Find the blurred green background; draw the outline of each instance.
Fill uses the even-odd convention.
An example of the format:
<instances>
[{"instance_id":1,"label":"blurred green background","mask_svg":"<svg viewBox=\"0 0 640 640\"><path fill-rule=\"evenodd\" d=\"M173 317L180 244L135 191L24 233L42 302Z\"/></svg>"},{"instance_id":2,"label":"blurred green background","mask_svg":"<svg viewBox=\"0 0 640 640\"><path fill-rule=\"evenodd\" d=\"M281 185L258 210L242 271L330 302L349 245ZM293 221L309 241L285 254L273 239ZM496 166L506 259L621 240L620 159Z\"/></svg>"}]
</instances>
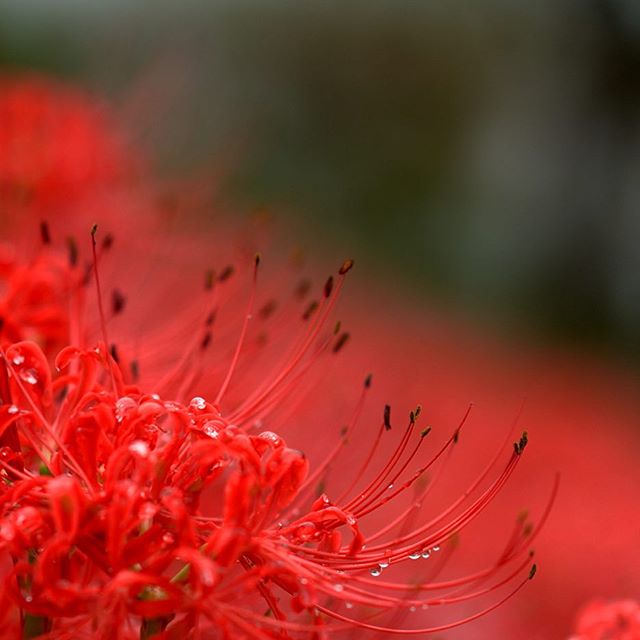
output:
<instances>
[{"instance_id":1,"label":"blurred green background","mask_svg":"<svg viewBox=\"0 0 640 640\"><path fill-rule=\"evenodd\" d=\"M426 299L464 310L475 322L614 353L637 364L640 360L640 7L638 0L440 1L195 1L1 0L0 5L0 63L4 68L41 70L67 77L115 98L143 142L157 148L160 170L186 172L208 165L220 176L222 200L239 211L265 206L294 221L307 241L350 249L366 260L368 270L392 282L405 281Z\"/></svg>"}]
</instances>

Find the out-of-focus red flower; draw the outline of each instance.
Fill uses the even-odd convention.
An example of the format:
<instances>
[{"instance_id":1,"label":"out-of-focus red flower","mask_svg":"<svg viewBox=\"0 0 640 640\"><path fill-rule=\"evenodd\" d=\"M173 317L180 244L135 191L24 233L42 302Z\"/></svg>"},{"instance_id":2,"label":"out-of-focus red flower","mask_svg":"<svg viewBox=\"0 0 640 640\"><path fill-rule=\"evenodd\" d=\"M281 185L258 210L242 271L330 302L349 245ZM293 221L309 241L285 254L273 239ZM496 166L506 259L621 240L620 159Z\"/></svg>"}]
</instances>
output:
<instances>
[{"instance_id":1,"label":"out-of-focus red flower","mask_svg":"<svg viewBox=\"0 0 640 640\"><path fill-rule=\"evenodd\" d=\"M136 172L137 154L125 146L122 137L111 123L106 107L78 90L37 76L13 78L9 77L0 78L0 196L2 201L0 211L15 214L17 208L27 205L36 209L48 208L50 216L77 200L99 195L101 191L131 177Z\"/></svg>"},{"instance_id":2,"label":"out-of-focus red flower","mask_svg":"<svg viewBox=\"0 0 640 640\"><path fill-rule=\"evenodd\" d=\"M613 602L597 601L593 602L586 606L579 615L575 633L569 640L637 640L640 636L640 607L635 600L622 600Z\"/></svg>"}]
</instances>

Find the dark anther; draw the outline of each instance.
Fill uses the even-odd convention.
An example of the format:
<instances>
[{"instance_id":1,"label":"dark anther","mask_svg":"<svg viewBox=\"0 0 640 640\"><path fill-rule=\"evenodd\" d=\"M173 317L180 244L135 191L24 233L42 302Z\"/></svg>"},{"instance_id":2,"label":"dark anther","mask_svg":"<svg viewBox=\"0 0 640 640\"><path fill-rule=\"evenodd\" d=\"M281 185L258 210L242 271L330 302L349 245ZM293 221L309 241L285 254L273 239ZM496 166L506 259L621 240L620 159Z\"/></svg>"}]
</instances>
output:
<instances>
[{"instance_id":1,"label":"dark anther","mask_svg":"<svg viewBox=\"0 0 640 640\"><path fill-rule=\"evenodd\" d=\"M338 353L342 349L349 339L351 335L347 332L343 332L338 338L333 348L333 353Z\"/></svg>"},{"instance_id":2,"label":"dark anther","mask_svg":"<svg viewBox=\"0 0 640 640\"><path fill-rule=\"evenodd\" d=\"M294 293L297 298L302 299L307 295L311 287L311 283L309 279L303 278L298 284L295 289Z\"/></svg>"},{"instance_id":3,"label":"dark anther","mask_svg":"<svg viewBox=\"0 0 640 640\"><path fill-rule=\"evenodd\" d=\"M302 316L303 320L307 320L311 317L318 307L318 302L316 301L312 301L308 306Z\"/></svg>"},{"instance_id":4,"label":"dark anther","mask_svg":"<svg viewBox=\"0 0 640 640\"><path fill-rule=\"evenodd\" d=\"M107 251L113 246L114 238L112 234L111 233L107 233L104 237L102 241L101 246L103 251Z\"/></svg>"},{"instance_id":5,"label":"dark anther","mask_svg":"<svg viewBox=\"0 0 640 640\"><path fill-rule=\"evenodd\" d=\"M352 259L348 259L344 261L339 270L339 275L344 275L353 268L354 264L354 262Z\"/></svg>"},{"instance_id":6,"label":"dark anther","mask_svg":"<svg viewBox=\"0 0 640 640\"><path fill-rule=\"evenodd\" d=\"M324 295L326 299L330 296L333 289L333 277L329 276L324 286Z\"/></svg>"},{"instance_id":7,"label":"dark anther","mask_svg":"<svg viewBox=\"0 0 640 640\"><path fill-rule=\"evenodd\" d=\"M73 267L77 266L78 258L78 249L76 241L73 237L68 237L67 239L68 257L70 266Z\"/></svg>"},{"instance_id":8,"label":"dark anther","mask_svg":"<svg viewBox=\"0 0 640 640\"><path fill-rule=\"evenodd\" d=\"M118 289L114 289L112 293L112 311L115 316L122 312L125 306L126 302L126 298Z\"/></svg>"},{"instance_id":9,"label":"dark anther","mask_svg":"<svg viewBox=\"0 0 640 640\"><path fill-rule=\"evenodd\" d=\"M45 246L51 244L51 238L49 226L45 220L40 223L40 233L42 242Z\"/></svg>"},{"instance_id":10,"label":"dark anther","mask_svg":"<svg viewBox=\"0 0 640 640\"><path fill-rule=\"evenodd\" d=\"M215 273L213 269L209 269L205 274L205 290L210 290L213 288L215 279Z\"/></svg>"},{"instance_id":11,"label":"dark anther","mask_svg":"<svg viewBox=\"0 0 640 640\"><path fill-rule=\"evenodd\" d=\"M387 404L384 408L384 426L387 431L392 429L390 428L392 428L390 420L391 412L391 406Z\"/></svg>"},{"instance_id":12,"label":"dark anther","mask_svg":"<svg viewBox=\"0 0 640 640\"><path fill-rule=\"evenodd\" d=\"M204 335L202 339L200 344L200 348L201 350L205 350L210 344L212 339L212 333L208 330Z\"/></svg>"},{"instance_id":13,"label":"dark anther","mask_svg":"<svg viewBox=\"0 0 640 640\"><path fill-rule=\"evenodd\" d=\"M368 374L366 378L365 377L364 385L367 389L371 387L372 381L372 374Z\"/></svg>"},{"instance_id":14,"label":"dark anther","mask_svg":"<svg viewBox=\"0 0 640 640\"><path fill-rule=\"evenodd\" d=\"M116 344L111 344L110 349L110 353L112 358L116 363L120 363L119 356Z\"/></svg>"},{"instance_id":15,"label":"dark anther","mask_svg":"<svg viewBox=\"0 0 640 640\"><path fill-rule=\"evenodd\" d=\"M514 443L514 450L517 455L521 455L527 445L528 441L528 434L525 430L520 438L519 442Z\"/></svg>"},{"instance_id":16,"label":"dark anther","mask_svg":"<svg viewBox=\"0 0 640 640\"><path fill-rule=\"evenodd\" d=\"M260 309L258 313L261 319L265 320L273 314L277 307L276 301L272 299L266 302Z\"/></svg>"},{"instance_id":17,"label":"dark anther","mask_svg":"<svg viewBox=\"0 0 640 640\"><path fill-rule=\"evenodd\" d=\"M220 282L224 282L230 278L233 274L234 273L234 269L233 265L227 265L222 271L218 277L218 281Z\"/></svg>"}]
</instances>

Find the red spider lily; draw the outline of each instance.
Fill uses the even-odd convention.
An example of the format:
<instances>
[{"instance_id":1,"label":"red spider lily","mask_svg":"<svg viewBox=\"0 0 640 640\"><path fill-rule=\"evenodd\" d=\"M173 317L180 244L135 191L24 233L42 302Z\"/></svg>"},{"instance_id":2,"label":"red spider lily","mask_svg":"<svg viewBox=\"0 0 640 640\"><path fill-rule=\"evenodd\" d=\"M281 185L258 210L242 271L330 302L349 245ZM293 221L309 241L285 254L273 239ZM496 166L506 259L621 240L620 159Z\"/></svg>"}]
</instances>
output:
<instances>
[{"instance_id":1,"label":"red spider lily","mask_svg":"<svg viewBox=\"0 0 640 640\"><path fill-rule=\"evenodd\" d=\"M48 252L40 255L33 261L25 264L15 256L7 257L1 266L0 277L2 296L0 300L0 334L6 340L13 342L29 339L39 343L47 353L54 353L69 343L70 327L68 306L71 292L74 287L74 271L66 258Z\"/></svg>"},{"instance_id":2,"label":"red spider lily","mask_svg":"<svg viewBox=\"0 0 640 640\"><path fill-rule=\"evenodd\" d=\"M82 92L47 79L34 76L17 78L5 77L0 79L0 191L3 209L13 212L19 207L60 209L86 197L95 198L100 191L130 178L135 168L132 151L126 148L121 137L110 123L107 111L97 100L89 98Z\"/></svg>"},{"instance_id":3,"label":"red spider lily","mask_svg":"<svg viewBox=\"0 0 640 640\"><path fill-rule=\"evenodd\" d=\"M408 412L406 427L397 435L387 406L367 436L359 427L372 380L367 378L352 415L335 440L315 435L327 430L323 410L333 422L343 402L343 384L329 374L350 336L331 320L350 261L325 282L317 299L308 301L309 285L303 280L292 285L293 299L262 299L256 283L258 264L244 280L225 264L223 243L216 242L217 273L210 271L195 296L173 259L154 262L151 279L138 278L153 240L147 203L127 192L116 202L105 190L131 171L98 111L77 94L40 83L4 89L0 129L9 150L0 171L4 201L21 230L3 259L0 277L0 476L3 482L0 498L0 617L6 637L101 638L287 638L370 632L422 635L455 627L486 614L517 592L533 574L529 548L538 532L522 516L501 552L455 577L443 575L456 559L457 538L495 498L517 466L527 440L524 434L497 470L500 452L448 503L426 517L421 512L434 500L467 417L442 441L417 425L421 409ZM77 237L86 229L85 205L112 225L126 260L108 261L113 236L105 236L88 260ZM200 243L164 234L160 240L188 260ZM40 247L33 251L34 219L43 216L56 224L40 224ZM272 275L274 292L282 294L283 273ZM415 574L410 567L431 556L430 567ZM92 276L97 284L97 301L87 303ZM124 221L131 208L145 215L138 222ZM308 452L292 450L274 430Z\"/></svg>"},{"instance_id":4,"label":"red spider lily","mask_svg":"<svg viewBox=\"0 0 640 640\"><path fill-rule=\"evenodd\" d=\"M454 552L456 537L491 503L516 468L527 441L526 433L515 443L503 469L493 474L499 452L456 500L426 522L418 517L457 442L467 415L443 443L425 456L430 428L418 429L419 409L412 411L390 454L376 469L377 452L392 425L388 406L361 464L337 492L326 493L321 485L353 437L371 381L368 377L353 415L333 449L309 471L308 459L273 432L261 430L281 409L295 403L303 380L324 356L340 353L349 335L329 328L329 321L351 261L344 262L336 279L326 280L319 303L306 306L301 335L250 391L240 380L241 394L230 392L241 371L251 353L246 348L256 295L257 259L254 267L248 305L228 351L229 359L212 402L198 396L186 403L147 392L132 381L132 372L122 365L128 348L110 349L98 269L100 246L92 244L102 340L96 348L68 346L59 353L52 370L51 357L32 341L3 342L1 355L0 464L2 478L0 544L4 558L0 615L15 637L78 638L178 637L211 638L271 638L320 637L353 629L417 635L444 630L485 615L514 594L533 576L529 547L537 532L521 518L501 554L478 570L458 578L438 579ZM409 611L462 605L492 595L493 602L455 621L411 628L405 623ZM194 353L210 345L198 336L159 384L181 395L194 384ZM381 579L382 570L434 554L440 558L429 573L412 582ZM58 294L72 300L87 284L87 275L74 266ZM390 505L398 505L392 517L375 518ZM223 270L216 286L229 279ZM211 325L208 307L203 328Z\"/></svg>"},{"instance_id":5,"label":"red spider lily","mask_svg":"<svg viewBox=\"0 0 640 640\"><path fill-rule=\"evenodd\" d=\"M640 607L635 600L624 600L612 602L594 601L583 609L579 616L575 634L569 640L635 640L640 637Z\"/></svg>"}]
</instances>

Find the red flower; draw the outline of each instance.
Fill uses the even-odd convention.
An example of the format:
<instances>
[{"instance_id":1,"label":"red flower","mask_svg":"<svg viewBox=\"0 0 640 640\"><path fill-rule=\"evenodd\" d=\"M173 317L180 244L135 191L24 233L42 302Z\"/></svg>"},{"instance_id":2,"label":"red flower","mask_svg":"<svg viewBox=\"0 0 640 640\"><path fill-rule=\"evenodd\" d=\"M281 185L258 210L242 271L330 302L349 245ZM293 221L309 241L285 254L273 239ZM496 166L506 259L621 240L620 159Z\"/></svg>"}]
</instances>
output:
<instances>
[{"instance_id":1,"label":"red flower","mask_svg":"<svg viewBox=\"0 0 640 640\"><path fill-rule=\"evenodd\" d=\"M637 640L640 636L640 606L634 600L623 600L612 602L595 601L585 607L579 616L575 634L569 640Z\"/></svg>"},{"instance_id":2,"label":"red flower","mask_svg":"<svg viewBox=\"0 0 640 640\"><path fill-rule=\"evenodd\" d=\"M289 352L278 365L259 354L264 341L251 344L258 264L256 259L248 306L229 347L223 372L202 362L222 293L213 293L213 308L203 307L202 334L186 348L172 371L157 384L181 396L204 374L220 381L212 403L196 395L187 404L147 392L134 383L134 372L119 365L131 358L125 341L106 352L108 324L101 308L103 340L96 349L70 346L60 351L52 371L48 356L34 342L3 343L0 427L1 508L0 545L5 557L1 612L6 628L31 637L45 633L47 638L212 637L254 638L323 637L328 632L348 629L423 634L474 620L512 596L533 576L529 546L537 532L522 517L502 551L468 576L437 579L455 555L457 537L494 499L516 467L527 442L526 433L516 442L501 472L493 472L498 454L452 504L422 521L419 509L436 488L435 480L445 471L465 420L426 455L431 428L418 429L421 408L412 411L391 452L381 461L377 451L390 436L391 412L387 406L358 466L328 493L322 487L353 439L371 379L367 378L355 411L335 445L310 467L306 457L264 426L300 403L301 384L322 361L341 352L349 335L328 324L351 261L323 285L321 298L283 329ZM412 625L405 620L412 610L451 608L490 596L490 602L457 619ZM69 300L88 284L77 267L69 268L58 295ZM400 565L434 555L431 569L408 580ZM222 269L213 288L222 290L230 275ZM290 341L298 321L302 323L300 338ZM261 366L257 383L250 359ZM383 569L396 578L382 579Z\"/></svg>"},{"instance_id":3,"label":"red flower","mask_svg":"<svg viewBox=\"0 0 640 640\"><path fill-rule=\"evenodd\" d=\"M100 112L80 95L40 83L6 87L0 101L0 141L8 151L0 165L0 191L16 225L15 238L5 251L0 278L0 617L5 637L82 638L323 638L331 632L381 632L422 635L463 624L494 610L534 577L530 548L549 509L534 528L524 513L503 541L492 520L488 537L502 547L469 563L458 549L458 539L492 503L518 465L528 440L525 432L499 465L502 447L461 487L471 464L448 475L454 495L447 502L439 492L469 412L443 436L419 426L421 408L406 413L404 429L390 429L399 420L389 407L364 410L372 379L367 376L350 418L343 422L353 376L341 357L350 335L332 320L349 262L323 284L316 300L308 300L309 286L304 279L286 288L285 267L272 274L264 290L257 286L258 259L251 271L226 267L230 242L215 242L217 272L207 271L204 290L194 276L198 253L207 261L213 253L203 238L156 232L145 184L113 194L109 187L130 174L131 166ZM87 215L98 216L113 230L89 254ZM31 240L42 218L54 221L40 226L39 249ZM149 247L165 252L150 266ZM121 258L108 258L114 238ZM125 219L132 210L145 215L133 222Z\"/></svg>"},{"instance_id":4,"label":"red flower","mask_svg":"<svg viewBox=\"0 0 640 640\"><path fill-rule=\"evenodd\" d=\"M135 167L132 150L126 148L121 137L116 133L104 106L79 91L43 78L34 77L14 79L6 77L0 79L0 192L3 208L15 212L16 207L45 208L56 210L68 207L70 203L87 197L94 198L103 190L131 177Z\"/></svg>"}]
</instances>

